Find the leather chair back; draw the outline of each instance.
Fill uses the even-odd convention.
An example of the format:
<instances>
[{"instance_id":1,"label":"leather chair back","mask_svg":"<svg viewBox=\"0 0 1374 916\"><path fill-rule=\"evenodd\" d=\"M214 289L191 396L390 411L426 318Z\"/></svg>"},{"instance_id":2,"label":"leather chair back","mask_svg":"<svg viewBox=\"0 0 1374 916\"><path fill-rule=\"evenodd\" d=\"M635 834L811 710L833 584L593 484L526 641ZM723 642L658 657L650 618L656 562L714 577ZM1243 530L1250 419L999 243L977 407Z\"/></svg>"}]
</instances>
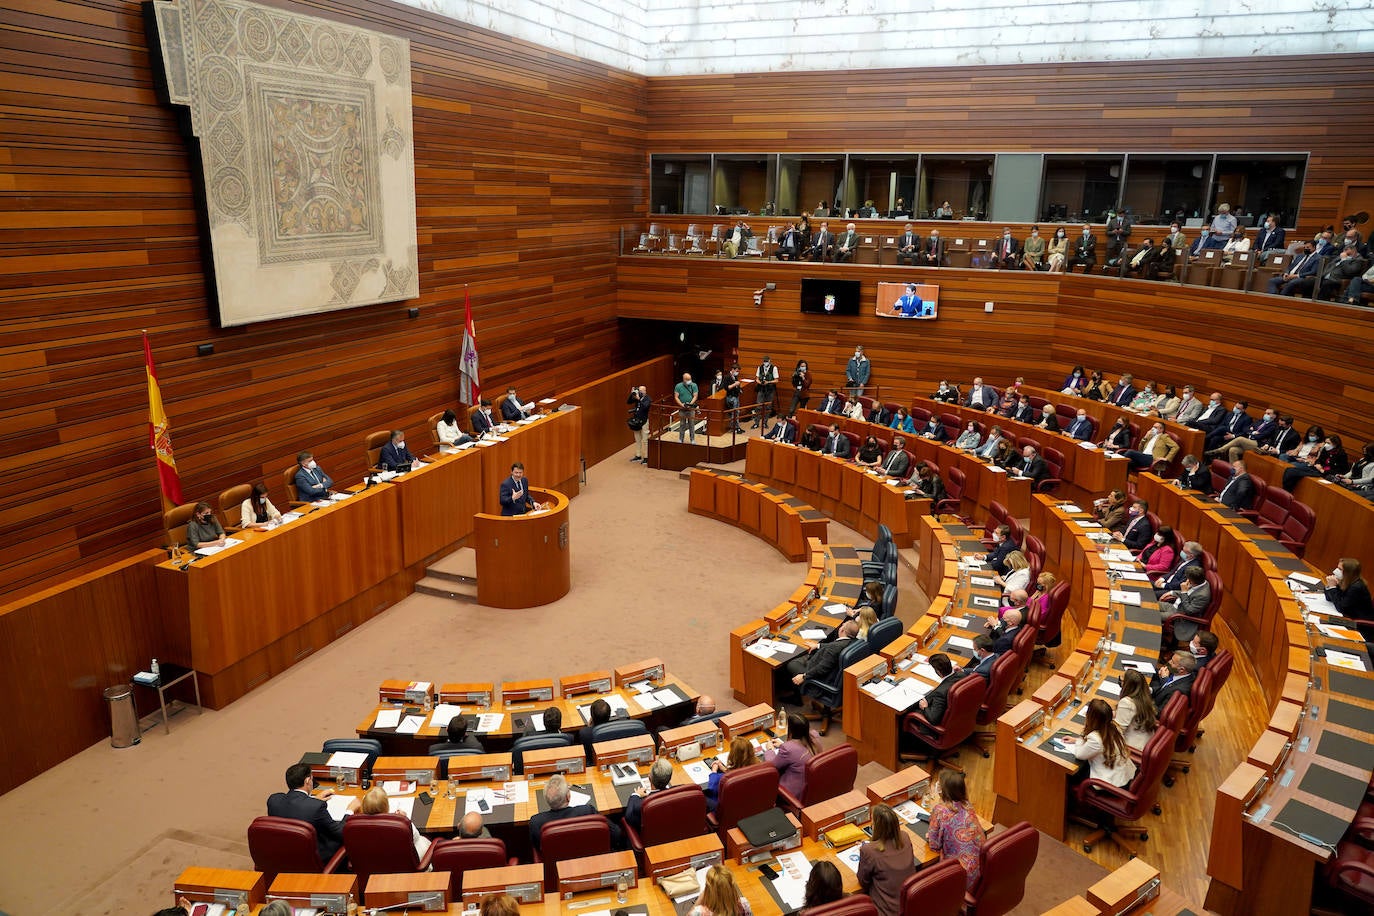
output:
<instances>
[{"instance_id":1,"label":"leather chair back","mask_svg":"<svg viewBox=\"0 0 1374 916\"><path fill-rule=\"evenodd\" d=\"M992 664L986 692L976 715L976 724L986 725L996 720L1006 710L1008 695L1020 680L1029 659L1013 650L1002 653ZM1016 635L1018 639L1033 628L1023 627L1022 631Z\"/></svg>"},{"instance_id":2,"label":"leather chair back","mask_svg":"<svg viewBox=\"0 0 1374 916\"><path fill-rule=\"evenodd\" d=\"M418 871L420 863L413 841L411 822L400 813L383 813L371 815L355 814L343 820L343 839L351 870L358 878L360 886L365 887L369 877L374 874L404 874Z\"/></svg>"},{"instance_id":3,"label":"leather chair back","mask_svg":"<svg viewBox=\"0 0 1374 916\"><path fill-rule=\"evenodd\" d=\"M775 807L779 778L779 771L769 764L760 763L726 772L719 781L718 801L714 816L717 829L722 837L742 819Z\"/></svg>"},{"instance_id":4,"label":"leather chair back","mask_svg":"<svg viewBox=\"0 0 1374 916\"><path fill-rule=\"evenodd\" d=\"M504 841L496 838L457 838L436 841L431 848L430 861L434 872L450 872L450 899L456 901L460 899L464 871L506 866L512 862L507 855Z\"/></svg>"},{"instance_id":5,"label":"leather chair back","mask_svg":"<svg viewBox=\"0 0 1374 916\"><path fill-rule=\"evenodd\" d=\"M948 412L939 414L939 419L944 428L949 441L952 443L963 433L964 422L957 413L950 413Z\"/></svg>"},{"instance_id":6,"label":"leather chair back","mask_svg":"<svg viewBox=\"0 0 1374 916\"><path fill-rule=\"evenodd\" d=\"M802 688L803 696L812 697L823 706L833 709L841 704L843 673L846 668L875 653L868 640L856 638L841 650L839 661L832 676L825 680L807 679Z\"/></svg>"},{"instance_id":7,"label":"leather chair back","mask_svg":"<svg viewBox=\"0 0 1374 916\"><path fill-rule=\"evenodd\" d=\"M878 916L878 910L870 897L861 893L854 893L831 903L805 908L806 916Z\"/></svg>"},{"instance_id":8,"label":"leather chair back","mask_svg":"<svg viewBox=\"0 0 1374 916\"><path fill-rule=\"evenodd\" d=\"M322 752L360 752L368 755L363 768L366 773L370 773L371 768L377 757L381 755L382 749L380 741L376 739L366 738L337 738L325 740L322 746Z\"/></svg>"},{"instance_id":9,"label":"leather chair back","mask_svg":"<svg viewBox=\"0 0 1374 916\"><path fill-rule=\"evenodd\" d=\"M184 545L186 540L186 529L190 519L194 514L196 503L183 503L165 512L163 516L163 524L165 535L165 546Z\"/></svg>"},{"instance_id":10,"label":"leather chair back","mask_svg":"<svg viewBox=\"0 0 1374 916\"><path fill-rule=\"evenodd\" d=\"M378 466L380 458L380 452L383 447L390 439L390 430L380 430L368 434L365 438L365 445L367 468L372 469Z\"/></svg>"},{"instance_id":11,"label":"leather chair back","mask_svg":"<svg viewBox=\"0 0 1374 916\"><path fill-rule=\"evenodd\" d=\"M295 485L295 476L300 468L298 464L294 464L284 470L282 474L283 484L288 497L288 502L293 505L301 502L298 491Z\"/></svg>"},{"instance_id":12,"label":"leather chair back","mask_svg":"<svg viewBox=\"0 0 1374 916\"><path fill-rule=\"evenodd\" d=\"M1039 833L1030 823L1023 821L987 839L980 853L980 878L968 894L969 912L982 916L1002 916L1019 905L1024 896L1026 879L1038 855Z\"/></svg>"},{"instance_id":13,"label":"leather chair back","mask_svg":"<svg viewBox=\"0 0 1374 916\"><path fill-rule=\"evenodd\" d=\"M881 619L869 629L866 639L872 652L877 653L902 634L904 628L902 621L894 616Z\"/></svg>"},{"instance_id":14,"label":"leather chair back","mask_svg":"<svg viewBox=\"0 0 1374 916\"><path fill-rule=\"evenodd\" d=\"M909 415L917 429L917 433L920 433L923 425L927 424L931 415L931 411L922 407L916 406L909 409Z\"/></svg>"},{"instance_id":15,"label":"leather chair back","mask_svg":"<svg viewBox=\"0 0 1374 916\"><path fill-rule=\"evenodd\" d=\"M951 467L948 472L946 486L947 496L951 499L961 499L966 485L967 479L964 471L956 467Z\"/></svg>"},{"instance_id":16,"label":"leather chair back","mask_svg":"<svg viewBox=\"0 0 1374 916\"><path fill-rule=\"evenodd\" d=\"M854 747L845 743L815 755L804 764L805 788L801 801L805 808L853 790L858 767L858 754Z\"/></svg>"},{"instance_id":17,"label":"leather chair back","mask_svg":"<svg viewBox=\"0 0 1374 916\"><path fill-rule=\"evenodd\" d=\"M1198 728L1215 706L1216 699L1229 676L1234 662L1234 655L1228 650L1221 650L1209 664L1198 671L1188 698L1189 706L1180 731L1178 749L1187 749L1195 739Z\"/></svg>"},{"instance_id":18,"label":"leather chair back","mask_svg":"<svg viewBox=\"0 0 1374 916\"><path fill-rule=\"evenodd\" d=\"M899 916L961 916L964 906L966 883L966 873L957 858L948 858L925 867L904 881L901 890Z\"/></svg>"},{"instance_id":19,"label":"leather chair back","mask_svg":"<svg viewBox=\"0 0 1374 916\"><path fill-rule=\"evenodd\" d=\"M1255 502L1252 507L1257 513L1257 523L1266 528L1281 529L1289 515L1294 498L1291 493L1281 488L1267 488L1261 502L1260 493L1257 487Z\"/></svg>"},{"instance_id":20,"label":"leather chair back","mask_svg":"<svg viewBox=\"0 0 1374 916\"><path fill-rule=\"evenodd\" d=\"M438 770L438 778L448 779L448 762L450 758L464 756L481 755L483 751L476 748L461 748L436 751L431 748L426 756L436 757L439 761Z\"/></svg>"},{"instance_id":21,"label":"leather chair back","mask_svg":"<svg viewBox=\"0 0 1374 916\"><path fill-rule=\"evenodd\" d=\"M512 745L512 772L516 774L523 774L523 752L527 750L538 750L570 746L575 742L571 734L560 732L555 734L541 734L527 735L516 739Z\"/></svg>"},{"instance_id":22,"label":"leather chair back","mask_svg":"<svg viewBox=\"0 0 1374 916\"><path fill-rule=\"evenodd\" d=\"M320 873L324 867L319 857L316 830L312 824L292 818L260 816L252 821L247 831L247 839L255 870L263 873L269 885L278 873L294 873L313 874Z\"/></svg>"},{"instance_id":23,"label":"leather chair back","mask_svg":"<svg viewBox=\"0 0 1374 916\"><path fill-rule=\"evenodd\" d=\"M443 417L443 412L441 411L430 416L427 421L427 426L429 430L432 444L436 448L440 445L437 429L437 425Z\"/></svg>"},{"instance_id":24,"label":"leather chair back","mask_svg":"<svg viewBox=\"0 0 1374 916\"><path fill-rule=\"evenodd\" d=\"M1312 535L1315 522L1315 512L1306 504L1295 500L1292 504L1288 517L1279 533L1280 541L1299 557L1303 556L1306 544Z\"/></svg>"},{"instance_id":25,"label":"leather chair back","mask_svg":"<svg viewBox=\"0 0 1374 916\"><path fill-rule=\"evenodd\" d=\"M593 743L641 736L649 734L648 728L643 721L636 719L620 719L595 725L592 729L591 736Z\"/></svg>"},{"instance_id":26,"label":"leather chair back","mask_svg":"<svg viewBox=\"0 0 1374 916\"><path fill-rule=\"evenodd\" d=\"M544 865L545 893L557 893L557 863L562 860L609 853L611 841L610 824L605 815L593 814L553 821L544 825L541 831L538 858Z\"/></svg>"},{"instance_id":27,"label":"leather chair back","mask_svg":"<svg viewBox=\"0 0 1374 916\"><path fill-rule=\"evenodd\" d=\"M247 484L241 484L229 488L221 492L218 499L220 521L227 526L240 526L245 523L240 517L239 510L244 500L250 497L253 485Z\"/></svg>"},{"instance_id":28,"label":"leather chair back","mask_svg":"<svg viewBox=\"0 0 1374 916\"><path fill-rule=\"evenodd\" d=\"M1189 708L1189 696L1179 692L1175 692L1170 696L1163 709L1158 712L1157 721L1157 727L1177 734L1183 727Z\"/></svg>"},{"instance_id":29,"label":"leather chair back","mask_svg":"<svg viewBox=\"0 0 1374 916\"><path fill-rule=\"evenodd\" d=\"M646 847L659 845L702 835L706 828L707 800L701 788L696 785L673 786L653 793L644 799L641 814L641 827L638 833L641 841Z\"/></svg>"},{"instance_id":30,"label":"leather chair back","mask_svg":"<svg viewBox=\"0 0 1374 916\"><path fill-rule=\"evenodd\" d=\"M881 616L885 619L894 617L899 596L899 592L896 585L884 585Z\"/></svg>"},{"instance_id":31,"label":"leather chair back","mask_svg":"<svg viewBox=\"0 0 1374 916\"><path fill-rule=\"evenodd\" d=\"M1213 459L1208 467L1212 478L1212 492L1219 494L1231 477L1231 464L1227 461L1220 459Z\"/></svg>"},{"instance_id":32,"label":"leather chair back","mask_svg":"<svg viewBox=\"0 0 1374 916\"><path fill-rule=\"evenodd\" d=\"M948 692L948 703L944 717L936 729L938 736L928 742L934 749L942 751L955 747L969 738L975 729L979 711L987 692L989 680L979 675L969 674L957 681Z\"/></svg>"}]
</instances>

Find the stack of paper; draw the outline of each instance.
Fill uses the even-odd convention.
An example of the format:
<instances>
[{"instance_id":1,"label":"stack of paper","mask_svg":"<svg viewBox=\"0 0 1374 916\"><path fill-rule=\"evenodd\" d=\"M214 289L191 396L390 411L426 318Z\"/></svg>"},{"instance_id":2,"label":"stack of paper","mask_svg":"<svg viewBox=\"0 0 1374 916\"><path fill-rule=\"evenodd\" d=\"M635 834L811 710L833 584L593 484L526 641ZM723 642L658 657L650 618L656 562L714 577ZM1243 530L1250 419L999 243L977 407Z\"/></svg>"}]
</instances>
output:
<instances>
[{"instance_id":1,"label":"stack of paper","mask_svg":"<svg viewBox=\"0 0 1374 916\"><path fill-rule=\"evenodd\" d=\"M899 681L893 689L886 692L877 699L885 705L897 710L905 710L929 693L934 687L913 678L907 678Z\"/></svg>"},{"instance_id":2,"label":"stack of paper","mask_svg":"<svg viewBox=\"0 0 1374 916\"><path fill-rule=\"evenodd\" d=\"M1110 599L1114 602L1132 606L1140 606L1141 602L1140 592L1111 589L1110 594Z\"/></svg>"},{"instance_id":3,"label":"stack of paper","mask_svg":"<svg viewBox=\"0 0 1374 916\"><path fill-rule=\"evenodd\" d=\"M342 501L352 496L354 494L347 492L336 492L330 494L329 499L334 502Z\"/></svg>"},{"instance_id":4,"label":"stack of paper","mask_svg":"<svg viewBox=\"0 0 1374 916\"><path fill-rule=\"evenodd\" d=\"M479 718L476 728L477 733L488 733L500 728L504 719L504 714L500 713L482 713Z\"/></svg>"},{"instance_id":5,"label":"stack of paper","mask_svg":"<svg viewBox=\"0 0 1374 916\"><path fill-rule=\"evenodd\" d=\"M822 609L827 615L834 616L845 616L850 610L849 606L839 603L832 603L824 606Z\"/></svg>"},{"instance_id":6,"label":"stack of paper","mask_svg":"<svg viewBox=\"0 0 1374 916\"><path fill-rule=\"evenodd\" d=\"M383 709L378 712L373 726L380 729L392 729L396 728L400 721L401 713L401 709Z\"/></svg>"},{"instance_id":7,"label":"stack of paper","mask_svg":"<svg viewBox=\"0 0 1374 916\"><path fill-rule=\"evenodd\" d=\"M342 820L349 810L350 806L354 800L354 796L337 794L329 797L326 801L328 813L335 820Z\"/></svg>"},{"instance_id":8,"label":"stack of paper","mask_svg":"<svg viewBox=\"0 0 1374 916\"><path fill-rule=\"evenodd\" d=\"M394 796L409 795L415 792L417 784L413 781L397 780L386 780L381 783L383 789L388 796Z\"/></svg>"},{"instance_id":9,"label":"stack of paper","mask_svg":"<svg viewBox=\"0 0 1374 916\"><path fill-rule=\"evenodd\" d=\"M409 715L404 718L396 728L397 734L416 734L423 726L425 721L425 717L421 715Z\"/></svg>"},{"instance_id":10,"label":"stack of paper","mask_svg":"<svg viewBox=\"0 0 1374 916\"><path fill-rule=\"evenodd\" d=\"M461 707L458 705L441 703L436 706L431 715L430 724L439 729L446 729L453 718L461 714Z\"/></svg>"},{"instance_id":11,"label":"stack of paper","mask_svg":"<svg viewBox=\"0 0 1374 916\"><path fill-rule=\"evenodd\" d=\"M212 556L222 551L231 547L238 546L244 542L240 539L228 537L222 546L209 546L198 548L195 553L202 556Z\"/></svg>"},{"instance_id":12,"label":"stack of paper","mask_svg":"<svg viewBox=\"0 0 1374 916\"><path fill-rule=\"evenodd\" d=\"M354 752L336 751L331 756L326 764L329 768L356 769L363 767L367 761L368 755L363 752Z\"/></svg>"},{"instance_id":13,"label":"stack of paper","mask_svg":"<svg viewBox=\"0 0 1374 916\"><path fill-rule=\"evenodd\" d=\"M1329 665L1349 670L1362 671L1368 671L1364 658L1359 655L1339 651L1328 648L1326 652L1326 658Z\"/></svg>"}]
</instances>

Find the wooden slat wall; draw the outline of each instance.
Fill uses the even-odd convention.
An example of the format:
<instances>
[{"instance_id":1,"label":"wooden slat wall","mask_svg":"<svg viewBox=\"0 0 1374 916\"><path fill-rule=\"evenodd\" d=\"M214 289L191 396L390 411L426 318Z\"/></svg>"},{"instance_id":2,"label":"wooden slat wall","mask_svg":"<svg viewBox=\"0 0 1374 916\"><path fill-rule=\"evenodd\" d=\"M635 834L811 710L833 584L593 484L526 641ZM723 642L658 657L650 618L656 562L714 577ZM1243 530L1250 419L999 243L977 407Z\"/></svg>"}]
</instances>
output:
<instances>
[{"instance_id":1,"label":"wooden slat wall","mask_svg":"<svg viewBox=\"0 0 1374 916\"><path fill-rule=\"evenodd\" d=\"M1315 423L1342 434L1349 449L1374 440L1374 414L1369 408L1374 382L1374 312L1262 295L1111 278L950 269L915 271L899 268L629 256L620 259L620 316L739 324L740 363L750 375L767 352L787 378L797 358L808 359L817 395L844 382L844 367L856 344L862 344L873 363L873 383L894 394L927 393L942 376L963 384L977 373L999 387L1023 375L1030 384L1055 388L1075 363L1102 369L1114 380L1118 372L1131 371L1141 381L1196 385L1204 395L1216 389L1228 399L1247 398L1254 409L1272 404L1297 416L1300 425ZM798 310L801 277L842 276L861 280L866 313L853 318L804 315ZM877 284L915 277L940 286L940 315L935 321L905 321L873 315ZM765 294L763 309L753 306L753 292L774 281L778 290Z\"/></svg>"},{"instance_id":2,"label":"wooden slat wall","mask_svg":"<svg viewBox=\"0 0 1374 916\"><path fill-rule=\"evenodd\" d=\"M0 591L36 584L74 567L158 543L160 505L146 434L146 397L138 331L151 332L186 498L213 500L227 486L263 477L281 505L280 472L300 448L311 448L337 479L355 478L362 470L364 433L400 425L424 443L426 416L454 402L465 283L471 289L484 377L490 390L515 382L523 395L542 396L574 387L626 363L614 313L615 252L620 224L644 210L644 79L383 0L280 0L274 5L407 37L411 44L421 282L421 299L218 331L210 319L187 149L170 111L156 97L138 0L33 0L8 9L0 24L0 430L11 442L0 471L23 482L0 496ZM198 343L214 343L213 356L195 357Z\"/></svg>"},{"instance_id":3,"label":"wooden slat wall","mask_svg":"<svg viewBox=\"0 0 1374 916\"><path fill-rule=\"evenodd\" d=\"M1368 79L1374 54L1209 59L1204 70L1172 60L715 75L651 78L648 83L648 152L1015 152L1311 151L1299 226L1304 232L1337 219L1343 183L1367 175L1372 161L1366 140L1374 128L1374 89Z\"/></svg>"}]
</instances>

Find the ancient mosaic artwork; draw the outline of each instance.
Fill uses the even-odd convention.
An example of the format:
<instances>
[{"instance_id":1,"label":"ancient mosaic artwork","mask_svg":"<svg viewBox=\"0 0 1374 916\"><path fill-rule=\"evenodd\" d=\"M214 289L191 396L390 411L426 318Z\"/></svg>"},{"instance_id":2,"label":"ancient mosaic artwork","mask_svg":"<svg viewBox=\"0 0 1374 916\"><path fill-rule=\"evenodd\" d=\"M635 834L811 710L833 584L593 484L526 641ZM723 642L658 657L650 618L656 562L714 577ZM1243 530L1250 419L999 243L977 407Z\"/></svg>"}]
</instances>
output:
<instances>
[{"instance_id":1,"label":"ancient mosaic artwork","mask_svg":"<svg viewBox=\"0 0 1374 916\"><path fill-rule=\"evenodd\" d=\"M187 108L190 133L199 140L220 322L226 326L419 296L408 44L403 39L234 0L158 0L152 5L169 103Z\"/></svg>"}]
</instances>

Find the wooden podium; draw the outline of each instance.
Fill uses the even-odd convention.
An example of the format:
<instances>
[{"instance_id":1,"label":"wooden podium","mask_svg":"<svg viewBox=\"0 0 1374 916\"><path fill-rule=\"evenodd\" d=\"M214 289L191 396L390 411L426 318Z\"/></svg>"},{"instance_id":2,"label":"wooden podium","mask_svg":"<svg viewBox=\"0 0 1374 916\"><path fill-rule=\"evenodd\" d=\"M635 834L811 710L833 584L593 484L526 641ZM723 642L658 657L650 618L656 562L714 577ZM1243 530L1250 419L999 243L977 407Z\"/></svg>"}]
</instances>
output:
<instances>
[{"instance_id":1,"label":"wooden podium","mask_svg":"<svg viewBox=\"0 0 1374 916\"><path fill-rule=\"evenodd\" d=\"M557 491L530 487L529 492L535 502L550 506L545 512L515 516L480 513L474 516L474 545L476 556L478 603L484 606L504 608L528 608L550 603L564 596L570 589L569 499Z\"/></svg>"}]
</instances>

